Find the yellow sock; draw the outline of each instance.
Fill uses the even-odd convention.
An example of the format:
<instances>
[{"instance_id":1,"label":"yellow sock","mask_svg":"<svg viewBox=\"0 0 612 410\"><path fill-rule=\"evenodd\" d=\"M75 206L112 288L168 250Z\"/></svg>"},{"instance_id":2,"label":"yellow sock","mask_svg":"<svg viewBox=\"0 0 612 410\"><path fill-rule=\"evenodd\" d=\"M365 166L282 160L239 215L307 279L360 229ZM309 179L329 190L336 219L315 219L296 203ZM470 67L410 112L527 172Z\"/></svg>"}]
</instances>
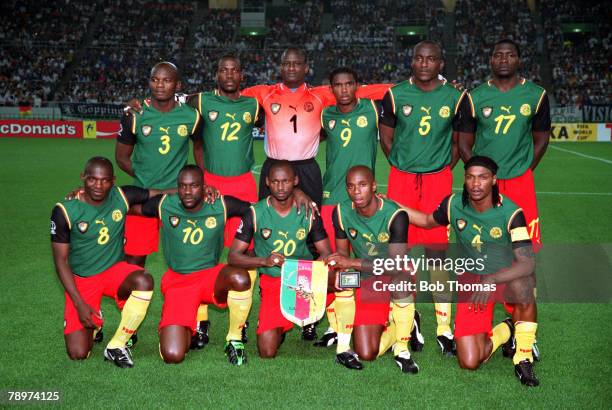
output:
<instances>
[{"instance_id":1,"label":"yellow sock","mask_svg":"<svg viewBox=\"0 0 612 410\"><path fill-rule=\"evenodd\" d=\"M511 335L510 329L506 323L502 322L495 326L492 331L492 336L490 337L493 346L490 354L488 360L493 354L503 343L507 342Z\"/></svg>"},{"instance_id":2,"label":"yellow sock","mask_svg":"<svg viewBox=\"0 0 612 410\"><path fill-rule=\"evenodd\" d=\"M396 326L395 329L395 338L394 355L398 355L400 352L408 350L408 343L413 326L415 311L415 303L394 303L392 312L393 320Z\"/></svg>"},{"instance_id":3,"label":"yellow sock","mask_svg":"<svg viewBox=\"0 0 612 410\"><path fill-rule=\"evenodd\" d=\"M335 292L336 298L334 303L335 307L335 314L337 321L337 328L338 340L336 352L338 354L350 350L350 343L355 313L355 302L353 289L339 292Z\"/></svg>"},{"instance_id":4,"label":"yellow sock","mask_svg":"<svg viewBox=\"0 0 612 410\"><path fill-rule=\"evenodd\" d=\"M451 325L450 327L451 319L451 303L434 303L435 312L436 316L437 324L437 336L450 333L452 335Z\"/></svg>"},{"instance_id":5,"label":"yellow sock","mask_svg":"<svg viewBox=\"0 0 612 410\"><path fill-rule=\"evenodd\" d=\"M142 322L145 316L153 294L153 291L132 291L125 304L121 314L121 320L117 330L107 346L110 349L121 348L125 347L129 339L136 331Z\"/></svg>"},{"instance_id":6,"label":"yellow sock","mask_svg":"<svg viewBox=\"0 0 612 410\"><path fill-rule=\"evenodd\" d=\"M382 334L381 336L379 348L378 357L380 357L386 353L396 341L396 327L395 323L391 322L390 323Z\"/></svg>"},{"instance_id":7,"label":"yellow sock","mask_svg":"<svg viewBox=\"0 0 612 410\"><path fill-rule=\"evenodd\" d=\"M252 293L257 277L257 270L249 270L248 273L249 274L251 283L250 290Z\"/></svg>"},{"instance_id":8,"label":"yellow sock","mask_svg":"<svg viewBox=\"0 0 612 410\"><path fill-rule=\"evenodd\" d=\"M199 325L199 322L208 320L208 305L204 304L203 304L198 307L197 316L197 322Z\"/></svg>"},{"instance_id":9,"label":"yellow sock","mask_svg":"<svg viewBox=\"0 0 612 410\"><path fill-rule=\"evenodd\" d=\"M227 302L229 310L229 330L226 339L227 341L234 340L241 340L242 336L242 330L248 317L252 302L252 294L251 290L250 290L240 292L236 291L228 291Z\"/></svg>"},{"instance_id":10,"label":"yellow sock","mask_svg":"<svg viewBox=\"0 0 612 410\"><path fill-rule=\"evenodd\" d=\"M337 333L338 331L338 327L336 310L336 306L335 299L326 309L326 315L329 323L329 327L335 332Z\"/></svg>"},{"instance_id":11,"label":"yellow sock","mask_svg":"<svg viewBox=\"0 0 612 410\"><path fill-rule=\"evenodd\" d=\"M515 323L516 352L513 358L514 365L526 359L533 363L532 348L536 338L537 323L531 322L520 321Z\"/></svg>"}]
</instances>

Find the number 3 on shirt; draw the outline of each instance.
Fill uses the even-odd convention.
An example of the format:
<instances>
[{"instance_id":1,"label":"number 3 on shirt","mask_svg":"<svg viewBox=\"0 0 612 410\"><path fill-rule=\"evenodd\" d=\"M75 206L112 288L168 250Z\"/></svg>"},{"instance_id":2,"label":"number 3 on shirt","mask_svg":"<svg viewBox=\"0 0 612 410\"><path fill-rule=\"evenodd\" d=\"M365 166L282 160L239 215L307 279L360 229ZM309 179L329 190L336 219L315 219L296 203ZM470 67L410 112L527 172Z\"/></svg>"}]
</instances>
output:
<instances>
[{"instance_id":1,"label":"number 3 on shirt","mask_svg":"<svg viewBox=\"0 0 612 410\"><path fill-rule=\"evenodd\" d=\"M170 150L170 137L167 135L162 135L160 139L161 143L162 143L162 147L158 148L158 150L162 155L166 155Z\"/></svg>"}]
</instances>

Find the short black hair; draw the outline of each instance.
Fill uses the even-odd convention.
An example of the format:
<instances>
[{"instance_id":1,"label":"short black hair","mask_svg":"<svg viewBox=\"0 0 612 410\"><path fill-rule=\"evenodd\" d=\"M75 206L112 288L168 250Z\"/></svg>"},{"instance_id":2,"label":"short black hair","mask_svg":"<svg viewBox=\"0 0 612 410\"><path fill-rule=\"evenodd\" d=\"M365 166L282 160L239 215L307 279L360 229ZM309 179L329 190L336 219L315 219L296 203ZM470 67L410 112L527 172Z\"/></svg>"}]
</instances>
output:
<instances>
[{"instance_id":1,"label":"short black hair","mask_svg":"<svg viewBox=\"0 0 612 410\"><path fill-rule=\"evenodd\" d=\"M341 67L334 69L329 75L329 79L330 85L333 85L333 81L335 77L336 76L340 74L347 74L352 75L355 82L359 84L359 80L358 75L356 71L349 67Z\"/></svg>"},{"instance_id":2,"label":"short black hair","mask_svg":"<svg viewBox=\"0 0 612 410\"><path fill-rule=\"evenodd\" d=\"M290 46L285 49L281 55L281 62L285 57L288 53L292 52L298 54L303 59L304 63L308 63L308 59L306 51L302 48L295 46Z\"/></svg>"},{"instance_id":3,"label":"short black hair","mask_svg":"<svg viewBox=\"0 0 612 410\"><path fill-rule=\"evenodd\" d=\"M106 168L110 170L111 176L114 176L114 168L112 162L108 158L101 156L96 156L89 159L86 163L84 169L84 175L88 175L91 168L100 166Z\"/></svg>"},{"instance_id":4,"label":"short black hair","mask_svg":"<svg viewBox=\"0 0 612 410\"><path fill-rule=\"evenodd\" d=\"M204 179L204 175L202 171L197 165L192 164L188 164L184 166L183 167L178 174L177 181L183 173L188 172L195 172L199 175L201 180L203 181Z\"/></svg>"},{"instance_id":5,"label":"short black hair","mask_svg":"<svg viewBox=\"0 0 612 410\"><path fill-rule=\"evenodd\" d=\"M223 54L218 60L218 66L225 60L234 60L237 64L240 69L242 69L241 62L241 61L238 56L237 56L233 54Z\"/></svg>"},{"instance_id":6,"label":"short black hair","mask_svg":"<svg viewBox=\"0 0 612 410\"><path fill-rule=\"evenodd\" d=\"M495 49L498 45L507 44L508 44L514 47L516 51L519 58L521 57L520 49L517 43L509 38L505 38L500 40L495 43L492 50L492 54L494 53Z\"/></svg>"},{"instance_id":7,"label":"short black hair","mask_svg":"<svg viewBox=\"0 0 612 410\"><path fill-rule=\"evenodd\" d=\"M277 169L281 168L285 168L290 169L294 176L298 175L297 174L291 162L287 160L274 160L268 171L268 177L274 171Z\"/></svg>"},{"instance_id":8,"label":"short black hair","mask_svg":"<svg viewBox=\"0 0 612 410\"><path fill-rule=\"evenodd\" d=\"M427 45L436 47L439 51L440 59L444 60L444 52L442 47L441 44L435 41L431 40L423 40L415 45L413 49L413 54L415 53L417 48L421 46Z\"/></svg>"},{"instance_id":9,"label":"short black hair","mask_svg":"<svg viewBox=\"0 0 612 410\"><path fill-rule=\"evenodd\" d=\"M157 63L152 67L152 68L150 72L150 77L152 77L154 72L159 68L159 67L164 66L175 72L177 81L180 80L180 73L178 67L174 63L167 61L162 61Z\"/></svg>"}]
</instances>

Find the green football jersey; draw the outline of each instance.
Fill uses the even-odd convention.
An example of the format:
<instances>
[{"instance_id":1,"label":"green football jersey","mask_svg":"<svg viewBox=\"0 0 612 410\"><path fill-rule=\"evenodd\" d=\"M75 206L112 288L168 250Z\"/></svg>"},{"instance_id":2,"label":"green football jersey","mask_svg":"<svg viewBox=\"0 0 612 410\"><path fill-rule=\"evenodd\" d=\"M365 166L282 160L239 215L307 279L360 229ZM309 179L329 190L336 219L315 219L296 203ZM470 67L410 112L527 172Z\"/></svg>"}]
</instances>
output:
<instances>
[{"instance_id":1,"label":"green football jersey","mask_svg":"<svg viewBox=\"0 0 612 410\"><path fill-rule=\"evenodd\" d=\"M349 200L345 180L347 171L352 167L358 165L364 165L375 171L376 156L378 140L378 114L373 101L368 99L359 99L357 104L351 112L343 113L334 105L323 110L321 118L323 131L327 134L326 161L326 169L323 179L323 205L333 205Z\"/></svg>"},{"instance_id":2,"label":"green football jersey","mask_svg":"<svg viewBox=\"0 0 612 410\"><path fill-rule=\"evenodd\" d=\"M534 146L532 134L532 119L539 109L546 92L543 88L530 81L523 79L516 86L507 92L503 92L496 88L490 80L471 91L470 96L473 117L477 120L477 127L473 151L474 155L483 155L492 158L499 166L497 177L504 179L512 178L522 175L531 165L534 155Z\"/></svg>"},{"instance_id":3,"label":"green football jersey","mask_svg":"<svg viewBox=\"0 0 612 410\"><path fill-rule=\"evenodd\" d=\"M292 207L290 213L284 217L278 214L270 202L269 197L258 202L251 207L253 216L254 248L256 256L267 257L273 251L292 259L307 260L312 260L312 255L308 249L306 239L312 227L312 218L306 217L305 212L298 214L296 208ZM281 267L274 266L257 268L259 273L275 277L281 277Z\"/></svg>"},{"instance_id":4,"label":"green football jersey","mask_svg":"<svg viewBox=\"0 0 612 410\"><path fill-rule=\"evenodd\" d=\"M251 170L254 163L252 130L259 115L259 106L256 99L242 96L235 100L222 96L216 90L212 92L199 93L197 100L197 107L204 120L203 128L204 158L206 170L214 174L224 176L234 176L243 174Z\"/></svg>"},{"instance_id":5,"label":"green football jersey","mask_svg":"<svg viewBox=\"0 0 612 410\"><path fill-rule=\"evenodd\" d=\"M114 186L110 191L106 200L100 206L94 206L76 199L62 201L56 205L62 209L70 231L70 246L68 262L74 274L83 277L93 276L104 271L116 263L124 259L124 233L125 217L129 208L129 204L121 188Z\"/></svg>"},{"instance_id":6,"label":"green football jersey","mask_svg":"<svg viewBox=\"0 0 612 410\"><path fill-rule=\"evenodd\" d=\"M177 273L186 274L213 267L219 263L223 246L224 230L227 214L223 195L212 204L204 203L201 209L195 212L190 212L184 208L177 193L164 196L160 202L158 215L162 223L161 231L164 257L168 266Z\"/></svg>"},{"instance_id":7,"label":"green football jersey","mask_svg":"<svg viewBox=\"0 0 612 410\"><path fill-rule=\"evenodd\" d=\"M396 124L389 159L390 164L402 171L414 173L424 173L439 170L451 162L453 122L464 94L445 82L433 90L428 92L422 91L418 86L414 84L412 78L396 85L388 90L392 100L392 107L396 120Z\"/></svg>"},{"instance_id":8,"label":"green football jersey","mask_svg":"<svg viewBox=\"0 0 612 410\"><path fill-rule=\"evenodd\" d=\"M479 258L483 261L484 269L471 272L477 274L488 274L496 272L511 265L513 261L513 255L512 242L530 240L526 227L510 228L514 217L523 210L507 197L500 196L500 205L491 208L484 212L478 212L469 205L463 206L461 195L452 194L448 203L447 217L453 231L455 239L459 246L460 257L467 258L474 260Z\"/></svg>"},{"instance_id":9,"label":"green football jersey","mask_svg":"<svg viewBox=\"0 0 612 410\"><path fill-rule=\"evenodd\" d=\"M351 201L346 201L337 205L337 209L338 221L342 230L345 232L351 245L353 252L357 258L364 259L385 258L388 254L388 248L390 236L390 225L396 215L402 212L406 212L402 207L392 200L380 198L380 206L376 213L370 217L366 217L361 215L355 210Z\"/></svg>"},{"instance_id":10,"label":"green football jersey","mask_svg":"<svg viewBox=\"0 0 612 410\"><path fill-rule=\"evenodd\" d=\"M135 176L134 185L145 188L165 189L175 187L177 178L180 170L187 162L189 151L189 138L195 131L200 122L200 116L197 111L185 104L178 103L176 107L168 112L161 112L155 109L149 100L145 100L143 104L143 113L133 113L132 118L132 133L136 135L136 141L132 157L132 163Z\"/></svg>"}]
</instances>

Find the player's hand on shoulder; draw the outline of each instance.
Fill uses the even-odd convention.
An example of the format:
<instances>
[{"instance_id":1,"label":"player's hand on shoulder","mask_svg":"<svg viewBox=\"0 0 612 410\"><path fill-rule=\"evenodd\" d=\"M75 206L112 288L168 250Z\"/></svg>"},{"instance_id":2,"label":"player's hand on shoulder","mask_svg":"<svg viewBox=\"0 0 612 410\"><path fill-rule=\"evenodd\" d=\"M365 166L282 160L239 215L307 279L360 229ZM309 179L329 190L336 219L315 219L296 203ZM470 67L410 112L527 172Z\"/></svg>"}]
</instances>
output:
<instances>
[{"instance_id":1,"label":"player's hand on shoulder","mask_svg":"<svg viewBox=\"0 0 612 410\"><path fill-rule=\"evenodd\" d=\"M138 99L134 98L132 98L126 103L124 109L123 109L125 115L129 115L131 110L133 110L141 114L143 112L141 103Z\"/></svg>"},{"instance_id":2,"label":"player's hand on shoulder","mask_svg":"<svg viewBox=\"0 0 612 410\"><path fill-rule=\"evenodd\" d=\"M266 266L269 267L277 266L280 267L284 264L285 259L284 255L274 252L272 252L268 257L266 260Z\"/></svg>"},{"instance_id":3,"label":"player's hand on shoulder","mask_svg":"<svg viewBox=\"0 0 612 410\"><path fill-rule=\"evenodd\" d=\"M313 215L320 215L320 213L317 204L307 195L300 189L296 188L294 191L294 199L293 204L297 209L297 213L300 214L304 208L305 209L307 218Z\"/></svg>"},{"instance_id":4,"label":"player's hand on shoulder","mask_svg":"<svg viewBox=\"0 0 612 410\"><path fill-rule=\"evenodd\" d=\"M215 187L211 185L205 185L204 188L204 200L206 203L213 204L221 195L220 191Z\"/></svg>"},{"instance_id":5,"label":"player's hand on shoulder","mask_svg":"<svg viewBox=\"0 0 612 410\"><path fill-rule=\"evenodd\" d=\"M84 194L84 187L78 187L73 190L65 195L65 200L69 200L78 199L80 194L81 195Z\"/></svg>"},{"instance_id":6,"label":"player's hand on shoulder","mask_svg":"<svg viewBox=\"0 0 612 410\"><path fill-rule=\"evenodd\" d=\"M92 329L98 327L95 318L100 324L102 319L101 314L88 304L84 302L80 302L75 305L81 323L85 328Z\"/></svg>"}]
</instances>

